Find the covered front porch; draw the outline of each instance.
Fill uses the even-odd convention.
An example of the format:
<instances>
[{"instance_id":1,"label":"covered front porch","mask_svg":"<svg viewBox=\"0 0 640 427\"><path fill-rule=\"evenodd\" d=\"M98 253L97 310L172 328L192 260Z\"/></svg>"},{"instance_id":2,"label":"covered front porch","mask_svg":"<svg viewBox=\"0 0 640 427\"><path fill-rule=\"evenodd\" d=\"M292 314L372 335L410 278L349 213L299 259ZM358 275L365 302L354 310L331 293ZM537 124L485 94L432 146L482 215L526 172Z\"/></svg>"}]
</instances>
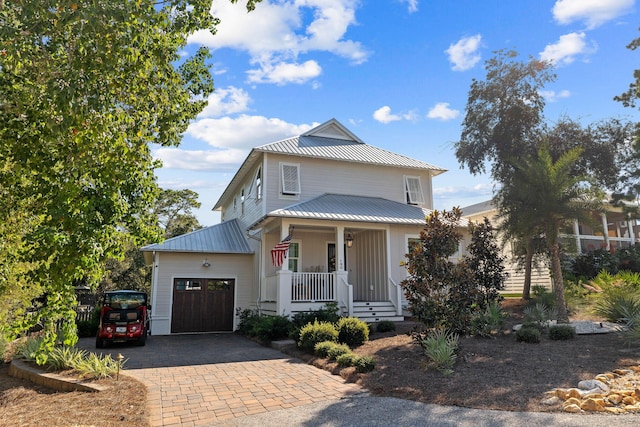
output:
<instances>
[{"instance_id":1,"label":"covered front porch","mask_svg":"<svg viewBox=\"0 0 640 427\"><path fill-rule=\"evenodd\" d=\"M388 225L341 221L335 222L307 219L272 218L263 225L262 232L261 258L262 262L258 307L263 314L288 315L321 308L328 303L336 303L341 315L354 316L370 322L385 320L402 320L402 289L390 276L389 229ZM286 241L290 238L289 245L280 265L275 264L271 251L279 242Z\"/></svg>"}]
</instances>

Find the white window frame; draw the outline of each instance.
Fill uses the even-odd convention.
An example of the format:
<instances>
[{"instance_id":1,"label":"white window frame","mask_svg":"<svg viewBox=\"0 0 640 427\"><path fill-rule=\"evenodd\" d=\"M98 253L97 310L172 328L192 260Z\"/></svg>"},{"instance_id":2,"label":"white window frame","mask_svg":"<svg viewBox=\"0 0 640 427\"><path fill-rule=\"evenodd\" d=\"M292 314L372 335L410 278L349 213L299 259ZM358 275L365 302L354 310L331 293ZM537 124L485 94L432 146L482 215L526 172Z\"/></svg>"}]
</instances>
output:
<instances>
[{"instance_id":1,"label":"white window frame","mask_svg":"<svg viewBox=\"0 0 640 427\"><path fill-rule=\"evenodd\" d=\"M241 193L240 197L241 205L241 215L244 215L245 197L245 187L241 188Z\"/></svg>"},{"instance_id":2,"label":"white window frame","mask_svg":"<svg viewBox=\"0 0 640 427\"><path fill-rule=\"evenodd\" d=\"M280 181L281 189L280 194L286 196L299 196L301 192L300 179L300 165L295 163L288 163L280 162ZM285 178L285 168L295 168L295 183L293 180ZM289 188L294 187L296 188Z\"/></svg>"},{"instance_id":3,"label":"white window frame","mask_svg":"<svg viewBox=\"0 0 640 427\"><path fill-rule=\"evenodd\" d=\"M255 196L256 198L256 202L260 201L262 198L262 166L257 169L255 180L255 188L256 192Z\"/></svg>"},{"instance_id":4,"label":"white window frame","mask_svg":"<svg viewBox=\"0 0 640 427\"><path fill-rule=\"evenodd\" d=\"M297 256L292 258L290 250L288 250L287 255L287 256L289 271L295 272L299 272L302 271L301 268L302 263L301 248L301 240L291 240L290 247L290 249L292 245L296 245L298 250L297 251ZM297 265L297 269L295 270L291 268L292 261L294 261L294 259Z\"/></svg>"},{"instance_id":5,"label":"white window frame","mask_svg":"<svg viewBox=\"0 0 640 427\"><path fill-rule=\"evenodd\" d=\"M425 203L423 189L422 191L421 180L419 176L404 176L404 185L406 201L407 204L416 205L422 205ZM411 188L411 182L415 185L417 182L417 188Z\"/></svg>"}]
</instances>

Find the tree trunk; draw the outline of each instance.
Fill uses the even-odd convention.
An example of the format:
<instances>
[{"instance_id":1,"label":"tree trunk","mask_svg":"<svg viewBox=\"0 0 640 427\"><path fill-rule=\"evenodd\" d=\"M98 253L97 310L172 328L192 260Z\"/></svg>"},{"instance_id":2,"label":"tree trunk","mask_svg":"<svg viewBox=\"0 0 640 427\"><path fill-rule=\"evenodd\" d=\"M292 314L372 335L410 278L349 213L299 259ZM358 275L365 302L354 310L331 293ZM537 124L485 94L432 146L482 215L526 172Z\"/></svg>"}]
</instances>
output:
<instances>
[{"instance_id":1,"label":"tree trunk","mask_svg":"<svg viewBox=\"0 0 640 427\"><path fill-rule=\"evenodd\" d=\"M565 301L563 280L560 260L559 251L559 247L557 243L554 243L549 246L551 258L552 270L554 280L557 310L557 323L569 323L569 319Z\"/></svg>"},{"instance_id":2,"label":"tree trunk","mask_svg":"<svg viewBox=\"0 0 640 427\"><path fill-rule=\"evenodd\" d=\"M525 259L525 271L523 291L522 295L522 299L526 301L530 300L531 282L532 269L532 265L534 250L533 240L529 240L527 244Z\"/></svg>"}]
</instances>

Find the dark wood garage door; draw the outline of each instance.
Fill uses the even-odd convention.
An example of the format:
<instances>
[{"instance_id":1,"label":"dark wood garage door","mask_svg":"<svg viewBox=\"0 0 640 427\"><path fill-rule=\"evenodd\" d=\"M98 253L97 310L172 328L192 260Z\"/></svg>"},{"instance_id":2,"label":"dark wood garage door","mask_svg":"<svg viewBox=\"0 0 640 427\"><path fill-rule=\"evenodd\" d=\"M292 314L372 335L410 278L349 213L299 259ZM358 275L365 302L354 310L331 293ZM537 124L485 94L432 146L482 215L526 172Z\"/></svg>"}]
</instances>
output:
<instances>
[{"instance_id":1,"label":"dark wood garage door","mask_svg":"<svg viewBox=\"0 0 640 427\"><path fill-rule=\"evenodd\" d=\"M231 279L175 279L173 286L173 298L171 332L175 333L188 332L200 332L233 331L234 301L234 289L235 281Z\"/></svg>"}]
</instances>

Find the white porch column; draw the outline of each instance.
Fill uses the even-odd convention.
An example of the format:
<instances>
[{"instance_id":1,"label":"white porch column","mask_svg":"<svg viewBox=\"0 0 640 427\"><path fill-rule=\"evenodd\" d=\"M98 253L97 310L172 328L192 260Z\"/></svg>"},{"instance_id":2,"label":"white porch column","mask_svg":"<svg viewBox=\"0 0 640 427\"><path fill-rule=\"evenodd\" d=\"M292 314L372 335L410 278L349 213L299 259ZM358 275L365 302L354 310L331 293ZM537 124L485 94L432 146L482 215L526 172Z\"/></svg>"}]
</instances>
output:
<instances>
[{"instance_id":1,"label":"white porch column","mask_svg":"<svg viewBox=\"0 0 640 427\"><path fill-rule=\"evenodd\" d=\"M280 242L288 236L289 232L290 225L289 222L283 219L281 223L281 229L280 238L279 242ZM286 251L283 263L281 267L281 271L289 271L288 252L289 251Z\"/></svg>"},{"instance_id":2,"label":"white porch column","mask_svg":"<svg viewBox=\"0 0 640 427\"><path fill-rule=\"evenodd\" d=\"M608 229L608 222L607 218L606 213L602 213L601 216L603 228L603 234L605 247L606 251L611 249L610 244Z\"/></svg>"},{"instance_id":3,"label":"white porch column","mask_svg":"<svg viewBox=\"0 0 640 427\"><path fill-rule=\"evenodd\" d=\"M580 233L579 224L577 220L574 220L574 226L573 224L577 250L578 255L582 254L582 250L580 237Z\"/></svg>"},{"instance_id":4,"label":"white porch column","mask_svg":"<svg viewBox=\"0 0 640 427\"><path fill-rule=\"evenodd\" d=\"M345 255L344 250L344 236L345 228L341 225L336 226L336 271L340 272L345 271L346 266L344 264Z\"/></svg>"},{"instance_id":5,"label":"white porch column","mask_svg":"<svg viewBox=\"0 0 640 427\"><path fill-rule=\"evenodd\" d=\"M633 222L629 219L627 219L627 225L629 236L629 240L631 245L633 245L635 242L635 238L632 223Z\"/></svg>"},{"instance_id":6,"label":"white porch column","mask_svg":"<svg viewBox=\"0 0 640 427\"><path fill-rule=\"evenodd\" d=\"M280 270L276 272L278 279L276 296L277 300L277 314L279 315L288 316L292 314L291 295L292 272L288 270Z\"/></svg>"}]
</instances>

